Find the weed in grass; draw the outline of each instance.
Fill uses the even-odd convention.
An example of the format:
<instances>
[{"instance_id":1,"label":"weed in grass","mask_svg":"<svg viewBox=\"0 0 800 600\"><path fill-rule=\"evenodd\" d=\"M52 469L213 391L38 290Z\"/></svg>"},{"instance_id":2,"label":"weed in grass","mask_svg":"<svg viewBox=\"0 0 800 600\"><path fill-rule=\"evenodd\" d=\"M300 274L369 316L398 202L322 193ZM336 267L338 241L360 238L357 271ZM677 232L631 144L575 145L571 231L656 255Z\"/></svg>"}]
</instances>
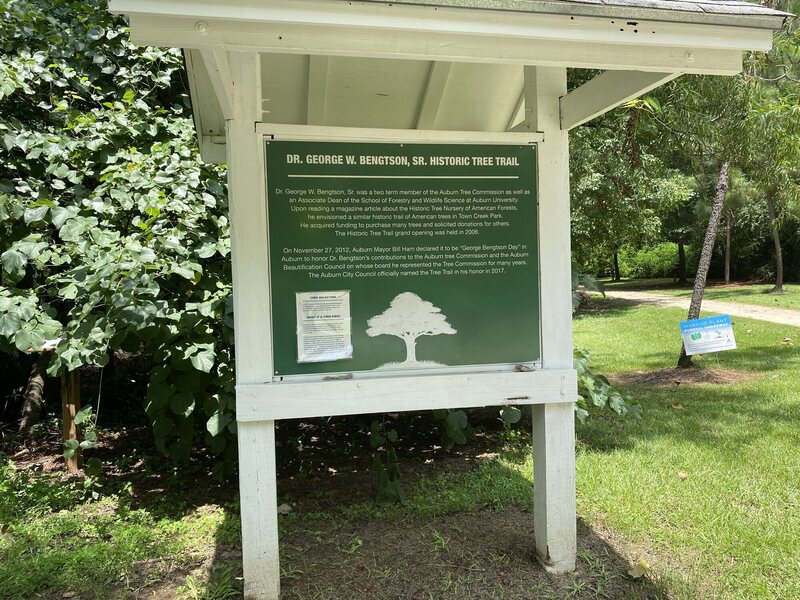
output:
<instances>
[{"instance_id":1,"label":"weed in grass","mask_svg":"<svg viewBox=\"0 0 800 600\"><path fill-rule=\"evenodd\" d=\"M177 597L181 600L223 600L235 597L241 597L242 591L241 578L235 577L233 564L218 565L212 572L207 581L200 581L191 575L187 577L186 583L177 590Z\"/></svg>"},{"instance_id":2,"label":"weed in grass","mask_svg":"<svg viewBox=\"0 0 800 600\"><path fill-rule=\"evenodd\" d=\"M586 582L576 579L571 584L567 589L563 596L564 600L568 600L579 596L589 591L588 585Z\"/></svg>"},{"instance_id":3,"label":"weed in grass","mask_svg":"<svg viewBox=\"0 0 800 600\"><path fill-rule=\"evenodd\" d=\"M381 569L377 567L375 563L374 568L366 567L369 577L380 580L384 580L389 579L393 576L393 572L391 568Z\"/></svg>"},{"instance_id":4,"label":"weed in grass","mask_svg":"<svg viewBox=\"0 0 800 600\"><path fill-rule=\"evenodd\" d=\"M492 591L492 600L506 600L508 597L508 593L506 589L501 585L496 585Z\"/></svg>"},{"instance_id":5,"label":"weed in grass","mask_svg":"<svg viewBox=\"0 0 800 600\"><path fill-rule=\"evenodd\" d=\"M303 559L302 565L293 565L289 566L284 564L285 560L281 562L281 578L286 579L299 579L310 574L311 570L316 566L314 563L309 563L307 559Z\"/></svg>"},{"instance_id":6,"label":"weed in grass","mask_svg":"<svg viewBox=\"0 0 800 600\"><path fill-rule=\"evenodd\" d=\"M465 586L469 586L483 581L483 579L474 575L460 575L458 578L458 584Z\"/></svg>"},{"instance_id":7,"label":"weed in grass","mask_svg":"<svg viewBox=\"0 0 800 600\"><path fill-rule=\"evenodd\" d=\"M321 530L303 530L303 532L313 539L316 543L321 544L324 540Z\"/></svg>"},{"instance_id":8,"label":"weed in grass","mask_svg":"<svg viewBox=\"0 0 800 600\"><path fill-rule=\"evenodd\" d=\"M337 548L339 551L352 556L363 546L363 542L361 538L356 533L352 533L344 544L337 544Z\"/></svg>"},{"instance_id":9,"label":"weed in grass","mask_svg":"<svg viewBox=\"0 0 800 600\"><path fill-rule=\"evenodd\" d=\"M447 592L451 591L455 593L458 591L458 584L457 580L449 570L445 575L442 581L442 587L443 591Z\"/></svg>"},{"instance_id":10,"label":"weed in grass","mask_svg":"<svg viewBox=\"0 0 800 600\"><path fill-rule=\"evenodd\" d=\"M501 554L489 553L489 560L492 565L498 565L508 561L507 554Z\"/></svg>"},{"instance_id":11,"label":"weed in grass","mask_svg":"<svg viewBox=\"0 0 800 600\"><path fill-rule=\"evenodd\" d=\"M433 551L439 553L447 550L450 542L450 538L445 537L434 529L431 533L431 538L433 547Z\"/></svg>"},{"instance_id":12,"label":"weed in grass","mask_svg":"<svg viewBox=\"0 0 800 600\"><path fill-rule=\"evenodd\" d=\"M585 550L578 553L578 559L585 563L589 571L591 579L589 583L590 590L595 598L609 598L609 592L612 583L618 576L608 572L604 561L590 552ZM606 557L608 560L608 552L606 549Z\"/></svg>"}]
</instances>

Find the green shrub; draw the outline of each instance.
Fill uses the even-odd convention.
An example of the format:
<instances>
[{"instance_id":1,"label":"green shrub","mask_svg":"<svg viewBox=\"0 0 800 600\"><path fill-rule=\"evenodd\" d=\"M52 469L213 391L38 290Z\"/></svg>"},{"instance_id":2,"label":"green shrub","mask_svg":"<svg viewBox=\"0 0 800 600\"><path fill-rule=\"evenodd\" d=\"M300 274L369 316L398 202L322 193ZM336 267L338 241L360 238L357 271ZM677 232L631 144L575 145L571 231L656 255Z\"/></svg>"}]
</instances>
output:
<instances>
[{"instance_id":1,"label":"green shrub","mask_svg":"<svg viewBox=\"0 0 800 600\"><path fill-rule=\"evenodd\" d=\"M648 247L638 248L625 247L619 252L620 273L623 278L654 278L673 277L677 274L678 262L678 256L677 243L663 242ZM687 274L692 274L697 262L696 250L692 247L686 246L687 260Z\"/></svg>"}]
</instances>

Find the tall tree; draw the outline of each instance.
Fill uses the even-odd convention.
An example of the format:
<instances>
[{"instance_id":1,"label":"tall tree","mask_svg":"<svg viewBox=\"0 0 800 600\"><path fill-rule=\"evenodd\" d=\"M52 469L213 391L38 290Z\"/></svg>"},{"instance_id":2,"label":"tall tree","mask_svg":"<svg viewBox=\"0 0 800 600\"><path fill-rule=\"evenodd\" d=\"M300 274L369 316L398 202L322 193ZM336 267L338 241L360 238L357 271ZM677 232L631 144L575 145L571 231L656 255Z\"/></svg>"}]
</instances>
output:
<instances>
[{"instance_id":1,"label":"tall tree","mask_svg":"<svg viewBox=\"0 0 800 600\"><path fill-rule=\"evenodd\" d=\"M754 100L746 122L746 128L749 134L743 165L749 176L761 186L770 220L775 262L775 284L772 291L778 293L783 292L784 276L784 266L781 236L781 227L791 213L791 208L800 205L800 71L796 58L800 52L800 29L796 23L791 23L776 37L774 49L768 54L754 56L749 60L744 75L754 90ZM782 8L800 8L800 3L784 2Z\"/></svg>"},{"instance_id":2,"label":"tall tree","mask_svg":"<svg viewBox=\"0 0 800 600\"><path fill-rule=\"evenodd\" d=\"M675 174L671 171L641 143L638 131L638 110L621 109L601 119L597 123L579 128L571 134L572 220L573 251L576 262L585 270L599 270L598 257L607 257L611 262L612 277L617 281L620 277L618 254L623 245L649 243L658 237L661 227L660 212L664 207L681 201L686 195L686 189L674 180Z\"/></svg>"},{"instance_id":3,"label":"tall tree","mask_svg":"<svg viewBox=\"0 0 800 600\"><path fill-rule=\"evenodd\" d=\"M717 184L693 288L692 299L688 315L689 320L698 318L723 206L729 183L729 166L740 162L743 153L741 127L748 113L752 92L743 78L726 78L703 76L686 76L669 85L665 93L664 109L653 116L666 133L663 147L670 148L667 152L676 163L692 167L697 172L702 172L707 165L714 165L717 173ZM678 367L687 367L692 365L691 357L687 356L682 345L678 362Z\"/></svg>"}]
</instances>

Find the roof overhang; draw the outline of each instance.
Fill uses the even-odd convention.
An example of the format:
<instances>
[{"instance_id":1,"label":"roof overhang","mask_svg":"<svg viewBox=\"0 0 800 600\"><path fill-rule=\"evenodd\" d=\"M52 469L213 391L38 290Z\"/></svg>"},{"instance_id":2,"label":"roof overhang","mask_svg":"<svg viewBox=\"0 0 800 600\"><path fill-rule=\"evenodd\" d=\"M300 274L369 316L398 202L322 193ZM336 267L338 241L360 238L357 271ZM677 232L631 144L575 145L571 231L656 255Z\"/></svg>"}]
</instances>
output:
<instances>
[{"instance_id":1,"label":"roof overhang","mask_svg":"<svg viewBox=\"0 0 800 600\"><path fill-rule=\"evenodd\" d=\"M683 73L730 75L740 72L742 51L769 51L774 30L781 27L787 15L761 6L729 0L439 0L435 2L372 0L237 0L221 3L216 0L110 0L110 11L129 15L132 43L185 48L200 145L207 160L221 161L224 155L224 122L230 110L226 88L227 52L260 53L265 122L371 127L488 130L505 130L513 126L521 109L522 80L521 65L596 69L606 71L598 80L571 92L562 102L562 123L566 130Z\"/></svg>"}]
</instances>

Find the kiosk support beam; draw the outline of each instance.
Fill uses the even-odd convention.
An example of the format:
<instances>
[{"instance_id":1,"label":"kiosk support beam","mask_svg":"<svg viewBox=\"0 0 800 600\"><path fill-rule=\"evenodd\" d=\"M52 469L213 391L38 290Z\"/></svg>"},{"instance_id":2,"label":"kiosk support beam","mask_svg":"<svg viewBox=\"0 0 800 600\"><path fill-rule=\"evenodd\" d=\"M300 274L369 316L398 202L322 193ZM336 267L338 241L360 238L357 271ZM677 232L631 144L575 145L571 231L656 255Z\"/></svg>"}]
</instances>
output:
<instances>
[{"instance_id":1,"label":"kiosk support beam","mask_svg":"<svg viewBox=\"0 0 800 600\"><path fill-rule=\"evenodd\" d=\"M532 131L542 131L545 141L539 145L540 248L547 249L547 260L541 263L541 311L547 318L542 319L542 353L545 369L573 369L571 288L568 134L561 129L560 98L566 94L566 69L558 67L526 67L524 71L525 99L525 124ZM534 505L534 532L537 555L545 568L553 573L568 573L575 569L576 541L575 450L574 405L578 390L574 388L564 394L563 403L533 405Z\"/></svg>"},{"instance_id":2,"label":"kiosk support beam","mask_svg":"<svg viewBox=\"0 0 800 600\"><path fill-rule=\"evenodd\" d=\"M634 71L605 71L572 91L560 99L561 115L561 129L569 130L605 113L622 104L640 96L657 87L678 77L680 72L671 73Z\"/></svg>"},{"instance_id":3,"label":"kiosk support beam","mask_svg":"<svg viewBox=\"0 0 800 600\"><path fill-rule=\"evenodd\" d=\"M209 48L205 49L201 49L200 52L221 110L225 119L228 120L232 118L233 110L232 93L230 79L230 68L227 54L224 50L216 48Z\"/></svg>"},{"instance_id":4,"label":"kiosk support beam","mask_svg":"<svg viewBox=\"0 0 800 600\"><path fill-rule=\"evenodd\" d=\"M260 68L258 54L230 52L229 59L232 88L232 118L226 121L233 275L236 365L236 385L260 383L270 380L273 369L269 296L262 291L268 289L267 237L263 182L256 174L261 172L261 137L256 131L255 123L261 118ZM248 600L278 600L280 585L274 420L238 422L239 463L244 581L244 597Z\"/></svg>"},{"instance_id":5,"label":"kiosk support beam","mask_svg":"<svg viewBox=\"0 0 800 600\"><path fill-rule=\"evenodd\" d=\"M417 129L435 129L436 120L440 111L446 88L452 69L452 63L446 62L434 61L432 64L424 96L419 111L417 121Z\"/></svg>"},{"instance_id":6,"label":"kiosk support beam","mask_svg":"<svg viewBox=\"0 0 800 600\"><path fill-rule=\"evenodd\" d=\"M327 89L329 73L329 67L330 57L326 56L310 55L309 60L308 91L307 98L307 125L325 125L326 117Z\"/></svg>"}]
</instances>

